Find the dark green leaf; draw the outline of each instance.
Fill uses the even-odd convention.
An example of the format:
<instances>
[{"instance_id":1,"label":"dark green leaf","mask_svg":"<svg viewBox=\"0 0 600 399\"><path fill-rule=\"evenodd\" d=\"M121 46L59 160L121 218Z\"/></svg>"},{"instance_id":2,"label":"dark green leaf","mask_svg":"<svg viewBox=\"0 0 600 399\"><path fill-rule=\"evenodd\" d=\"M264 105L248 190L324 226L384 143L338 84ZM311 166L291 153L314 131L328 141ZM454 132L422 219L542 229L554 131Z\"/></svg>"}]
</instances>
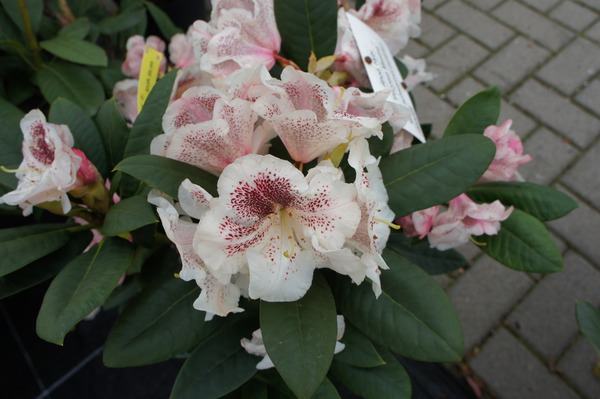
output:
<instances>
[{"instance_id":1,"label":"dark green leaf","mask_svg":"<svg viewBox=\"0 0 600 399\"><path fill-rule=\"evenodd\" d=\"M0 276L5 275L21 268L38 259L55 251L65 245L69 239L69 234L66 229L68 226L64 224L36 224L0 230Z\"/></svg>"},{"instance_id":2,"label":"dark green leaf","mask_svg":"<svg viewBox=\"0 0 600 399\"><path fill-rule=\"evenodd\" d=\"M304 297L294 302L269 302L261 301L260 314L260 325L266 350L277 370L288 386L300 399L309 398L313 395L323 381L331 363L335 346L337 332L336 309L332 294L326 282L320 275L316 274L311 287Z\"/></svg>"},{"instance_id":3,"label":"dark green leaf","mask_svg":"<svg viewBox=\"0 0 600 399\"><path fill-rule=\"evenodd\" d=\"M0 165L10 168L16 168L20 163L23 157L21 147L23 139L23 135L20 128L20 121L24 115L22 111L9 102L0 98L0 126L2 126L2 134L0 134ZM16 188L17 184L17 180L14 174L0 171L0 183L12 189Z\"/></svg>"},{"instance_id":4,"label":"dark green leaf","mask_svg":"<svg viewBox=\"0 0 600 399\"><path fill-rule=\"evenodd\" d=\"M333 383L326 377L322 382L318 389L315 393L310 399L341 399Z\"/></svg>"},{"instance_id":5,"label":"dark green leaf","mask_svg":"<svg viewBox=\"0 0 600 399\"><path fill-rule=\"evenodd\" d=\"M204 321L205 313L193 308L193 303L199 295L200 291L194 282L186 282L173 277L148 286L132 301L131 301L117 320L106 341L103 358L105 364L110 367L131 367L156 363L170 359L191 349L199 342L211 335L221 324L222 319L218 318L209 322Z\"/></svg>"},{"instance_id":6,"label":"dark green leaf","mask_svg":"<svg viewBox=\"0 0 600 399\"><path fill-rule=\"evenodd\" d=\"M482 134L487 126L496 125L499 116L501 103L501 96L499 88L496 85L480 92L469 99L456 111L445 129L444 136L448 136L464 134Z\"/></svg>"},{"instance_id":7,"label":"dark green leaf","mask_svg":"<svg viewBox=\"0 0 600 399\"><path fill-rule=\"evenodd\" d=\"M599 356L600 356L600 310L590 303L583 301L577 301L576 306L576 316L581 332L587 337Z\"/></svg>"},{"instance_id":8,"label":"dark green leaf","mask_svg":"<svg viewBox=\"0 0 600 399\"><path fill-rule=\"evenodd\" d=\"M112 291L124 273L133 255L131 244L125 240L117 238L106 238L105 240L69 263L54 279L45 295L37 320L36 330L39 337L49 342L62 345L66 334L80 321L102 304Z\"/></svg>"},{"instance_id":9,"label":"dark green leaf","mask_svg":"<svg viewBox=\"0 0 600 399\"><path fill-rule=\"evenodd\" d=\"M341 342L345 344L344 350L337 354L334 358L349 365L357 367L372 367L384 365L385 363L374 346L368 338L351 324L346 322L344 334L341 340Z\"/></svg>"},{"instance_id":10,"label":"dark green leaf","mask_svg":"<svg viewBox=\"0 0 600 399\"><path fill-rule=\"evenodd\" d=\"M417 210L423 209L449 201L464 192L468 187L472 186L487 169L495 154L495 145L486 137L479 135L460 135L422 144L400 151L382 159L380 166L385 184L390 198L389 205L398 217L407 215Z\"/></svg>"},{"instance_id":11,"label":"dark green leaf","mask_svg":"<svg viewBox=\"0 0 600 399\"><path fill-rule=\"evenodd\" d=\"M102 33L108 35L122 31L126 29L133 28L144 20L146 16L146 10L142 8L135 8L131 8L126 10L119 15L106 18L99 23L98 27Z\"/></svg>"},{"instance_id":12,"label":"dark green leaf","mask_svg":"<svg viewBox=\"0 0 600 399\"><path fill-rule=\"evenodd\" d=\"M104 88L108 96L112 96L113 89L118 82L127 78L122 72L121 69L122 60L113 59L109 61L107 67L97 68L97 73Z\"/></svg>"},{"instance_id":13,"label":"dark green leaf","mask_svg":"<svg viewBox=\"0 0 600 399\"><path fill-rule=\"evenodd\" d=\"M499 199L504 205L508 206L512 205L534 216L542 221L557 219L562 217L578 207L578 203L566 194L553 188L539 185L527 182L493 182L478 185L470 188L466 192L469 197L478 202L492 202Z\"/></svg>"},{"instance_id":14,"label":"dark green leaf","mask_svg":"<svg viewBox=\"0 0 600 399\"><path fill-rule=\"evenodd\" d=\"M485 235L477 237L477 241L482 243L481 250L501 263L515 270L537 273L549 273L562 270L563 262L559 248L544 225L536 218L515 208L510 217L502 222L500 231L497 235L489 236Z\"/></svg>"},{"instance_id":15,"label":"dark green leaf","mask_svg":"<svg viewBox=\"0 0 600 399\"><path fill-rule=\"evenodd\" d=\"M159 222L154 213L154 207L149 204L146 197L140 195L127 198L114 205L110 210L106 216L104 224L102 229L102 233L108 236L114 236L137 229L146 225Z\"/></svg>"},{"instance_id":16,"label":"dark green leaf","mask_svg":"<svg viewBox=\"0 0 600 399\"><path fill-rule=\"evenodd\" d=\"M250 337L255 326L253 320L242 319L242 321L222 330L200 343L187 359L180 371L175 382L170 399L198 399L199 395L204 399L218 398L238 388L251 378L256 372L257 357L247 353L240 344L240 338L245 337Z\"/></svg>"},{"instance_id":17,"label":"dark green leaf","mask_svg":"<svg viewBox=\"0 0 600 399\"><path fill-rule=\"evenodd\" d=\"M151 140L162 132L162 118L170 99L172 89L177 72L176 68L167 74L157 82L148 96L144 106L135 121L126 146L124 156L129 157L134 155L149 154Z\"/></svg>"},{"instance_id":18,"label":"dark green leaf","mask_svg":"<svg viewBox=\"0 0 600 399\"><path fill-rule=\"evenodd\" d=\"M102 86L93 74L83 67L70 64L54 63L52 64L44 64L41 69L37 74L37 81L44 97L50 103L54 102L58 97L63 97L70 100L83 109L86 114L90 116L94 115L104 99L104 94Z\"/></svg>"},{"instance_id":19,"label":"dark green leaf","mask_svg":"<svg viewBox=\"0 0 600 399\"><path fill-rule=\"evenodd\" d=\"M64 38L79 39L84 39L89 32L92 26L91 22L86 18L79 18L65 26L58 32L58 37Z\"/></svg>"},{"instance_id":20,"label":"dark green leaf","mask_svg":"<svg viewBox=\"0 0 600 399\"><path fill-rule=\"evenodd\" d=\"M388 155L393 144L394 138L394 133L392 128L387 122L382 125L383 138L379 139L376 135L368 139L369 145L369 150L371 154L375 157L384 156Z\"/></svg>"},{"instance_id":21,"label":"dark green leaf","mask_svg":"<svg viewBox=\"0 0 600 399\"><path fill-rule=\"evenodd\" d=\"M408 375L401 364L392 357L387 364L380 366L368 368L361 368L349 365L334 359L331 370L331 374L333 378L355 393L366 399L385 399L410 398L412 390L410 379Z\"/></svg>"},{"instance_id":22,"label":"dark green leaf","mask_svg":"<svg viewBox=\"0 0 600 399\"><path fill-rule=\"evenodd\" d=\"M68 126L75 140L75 148L79 149L84 152L86 156L95 166L102 175L106 175L108 169L107 164L106 155L100 134L96 126L90 117L75 103L65 98L58 98L51 104L48 120L53 123L60 124L64 124Z\"/></svg>"},{"instance_id":23,"label":"dark green leaf","mask_svg":"<svg viewBox=\"0 0 600 399\"><path fill-rule=\"evenodd\" d=\"M114 97L105 102L100 109L96 118L96 122L105 148L106 148L109 167L111 170L123 157L124 149L127 142L130 129L128 128L123 116L117 106Z\"/></svg>"},{"instance_id":24,"label":"dark green leaf","mask_svg":"<svg viewBox=\"0 0 600 399\"><path fill-rule=\"evenodd\" d=\"M306 70L311 51L315 53L317 59L334 53L337 37L337 18L338 6L336 0L304 0L298 1L274 0L274 10L278 29L282 39L281 49L284 54L298 65L302 70Z\"/></svg>"},{"instance_id":25,"label":"dark green leaf","mask_svg":"<svg viewBox=\"0 0 600 399\"><path fill-rule=\"evenodd\" d=\"M41 41L40 43L40 47L58 57L69 61L85 65L96 66L106 66L108 61L105 51L100 47L84 40L67 37L60 37L60 36L49 40Z\"/></svg>"},{"instance_id":26,"label":"dark green leaf","mask_svg":"<svg viewBox=\"0 0 600 399\"><path fill-rule=\"evenodd\" d=\"M98 6L100 2L97 0L78 0L76 1L69 1L69 5L72 11L75 16L79 17L87 13L89 9L95 6Z\"/></svg>"},{"instance_id":27,"label":"dark green leaf","mask_svg":"<svg viewBox=\"0 0 600 399\"><path fill-rule=\"evenodd\" d=\"M425 361L447 362L458 361L463 357L463 341L461 327L455 310L445 293L434 280L422 270L391 251L384 250L384 258L390 269L381 273L382 293L377 299L369 284L354 285L346 278L337 278L335 289L336 302L346 318L372 340L403 356Z\"/></svg>"},{"instance_id":28,"label":"dark green leaf","mask_svg":"<svg viewBox=\"0 0 600 399\"><path fill-rule=\"evenodd\" d=\"M41 22L43 13L44 5L42 0L25 0L26 6L34 33L38 32ZM7 13L15 24L16 24L23 33L25 31L22 16L19 7L19 1L13 0L1 0L2 5Z\"/></svg>"},{"instance_id":29,"label":"dark green leaf","mask_svg":"<svg viewBox=\"0 0 600 399\"><path fill-rule=\"evenodd\" d=\"M178 33L182 33L182 30L175 25L171 20L167 14L158 7L152 3L148 1L144 1L144 5L146 6L152 17L156 23L162 34L167 40L171 40L172 36Z\"/></svg>"},{"instance_id":30,"label":"dark green leaf","mask_svg":"<svg viewBox=\"0 0 600 399\"><path fill-rule=\"evenodd\" d=\"M216 187L217 177L194 166L181 162L167 158L154 155L140 155L124 159L114 168L132 176L174 198L178 197L178 190L181 182L187 178L191 180L195 184L199 185L213 195L216 195Z\"/></svg>"},{"instance_id":31,"label":"dark green leaf","mask_svg":"<svg viewBox=\"0 0 600 399\"><path fill-rule=\"evenodd\" d=\"M38 260L30 264L26 267L6 275L0 278L0 299L10 296L40 283L54 276L69 262L83 251L91 241L93 235L88 231L84 231L72 234L68 243L57 251Z\"/></svg>"},{"instance_id":32,"label":"dark green leaf","mask_svg":"<svg viewBox=\"0 0 600 399\"><path fill-rule=\"evenodd\" d=\"M440 251L429 246L425 241L415 245L411 245L411 240L399 234L395 234L390 236L386 246L388 250L392 251L418 266L431 275L435 275L448 273L454 271L467 265L467 260L458 252L454 250L450 250Z\"/></svg>"},{"instance_id":33,"label":"dark green leaf","mask_svg":"<svg viewBox=\"0 0 600 399\"><path fill-rule=\"evenodd\" d=\"M103 305L103 310L109 310L118 307L120 312L122 311L121 307L122 307L130 300L134 297L141 291L143 287L141 283L137 277L125 280L125 282L115 288L108 298L106 300ZM130 266L128 270L132 267Z\"/></svg>"},{"instance_id":34,"label":"dark green leaf","mask_svg":"<svg viewBox=\"0 0 600 399\"><path fill-rule=\"evenodd\" d=\"M8 14L3 8L0 8L0 37L11 41L15 41L22 40L23 36L19 28L12 20ZM8 1L10 0L3 0Z\"/></svg>"}]
</instances>

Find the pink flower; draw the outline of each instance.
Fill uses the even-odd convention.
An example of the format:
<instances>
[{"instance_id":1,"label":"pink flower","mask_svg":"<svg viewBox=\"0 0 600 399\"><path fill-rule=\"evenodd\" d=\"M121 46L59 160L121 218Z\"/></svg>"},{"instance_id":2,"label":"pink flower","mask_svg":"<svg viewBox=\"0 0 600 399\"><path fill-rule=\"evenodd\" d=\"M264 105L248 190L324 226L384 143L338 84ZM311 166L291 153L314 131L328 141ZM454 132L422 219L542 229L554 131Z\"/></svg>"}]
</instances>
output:
<instances>
[{"instance_id":1,"label":"pink flower","mask_svg":"<svg viewBox=\"0 0 600 399\"><path fill-rule=\"evenodd\" d=\"M122 72L127 76L134 78L138 78L139 76L141 65L145 47L148 46L162 53L166 50L166 44L161 39L155 36L149 36L146 40L140 35L136 35L129 38L126 45L127 51L126 58L121 67ZM166 60L163 56L160 67L163 72L166 68Z\"/></svg>"},{"instance_id":2,"label":"pink flower","mask_svg":"<svg viewBox=\"0 0 600 399\"><path fill-rule=\"evenodd\" d=\"M497 200L490 204L478 204L473 201L465 194L461 195L450 201L448 210L437 215L434 220L432 229L427 235L431 247L443 250L456 247L469 241L469 236L489 235L493 235L497 234L500 228L500 222L507 219L512 212L513 207L506 209L502 203Z\"/></svg>"},{"instance_id":3,"label":"pink flower","mask_svg":"<svg viewBox=\"0 0 600 399\"><path fill-rule=\"evenodd\" d=\"M484 135L490 138L496 146L496 153L493 160L488 169L480 179L478 183L497 181L510 181L515 180L518 165L531 161L530 155L522 155L523 151L523 146L519 138L514 131L510 129L512 124L512 120L508 119L500 126L490 126L485 129Z\"/></svg>"},{"instance_id":4,"label":"pink flower","mask_svg":"<svg viewBox=\"0 0 600 399\"><path fill-rule=\"evenodd\" d=\"M138 115L137 101L137 97L139 82L137 79L125 79L116 83L113 89L113 95L115 98L116 104L130 126L134 123Z\"/></svg>"},{"instance_id":5,"label":"pink flower","mask_svg":"<svg viewBox=\"0 0 600 399\"><path fill-rule=\"evenodd\" d=\"M178 33L172 37L168 47L169 53L169 58L176 68L184 68L191 65L198 65L199 63L194 53L192 39L193 28L190 26L186 34Z\"/></svg>"},{"instance_id":6,"label":"pink flower","mask_svg":"<svg viewBox=\"0 0 600 399\"><path fill-rule=\"evenodd\" d=\"M401 226L402 230L407 237L411 237L418 236L421 240L428 234L439 211L439 206L435 206L429 208L417 211L409 215L403 217L398 220L398 224Z\"/></svg>"},{"instance_id":7,"label":"pink flower","mask_svg":"<svg viewBox=\"0 0 600 399\"><path fill-rule=\"evenodd\" d=\"M42 112L36 109L29 112L21 121L20 126L24 136L22 149L24 158L16 172L16 177L20 180L16 189L0 197L0 203L5 203L11 205L19 205L22 209L25 216L32 214L32 206L51 201L60 201L63 213L69 212L71 205L67 193L77 185L77 173L83 160L72 149L74 142L73 136L67 126L48 123Z\"/></svg>"}]
</instances>

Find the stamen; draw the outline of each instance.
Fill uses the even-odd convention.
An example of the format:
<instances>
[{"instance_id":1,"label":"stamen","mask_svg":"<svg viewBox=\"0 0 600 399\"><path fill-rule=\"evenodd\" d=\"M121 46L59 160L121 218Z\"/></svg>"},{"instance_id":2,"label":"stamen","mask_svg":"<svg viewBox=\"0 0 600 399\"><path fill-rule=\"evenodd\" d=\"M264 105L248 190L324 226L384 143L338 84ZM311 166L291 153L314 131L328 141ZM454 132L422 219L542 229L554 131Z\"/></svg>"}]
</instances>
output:
<instances>
[{"instance_id":1,"label":"stamen","mask_svg":"<svg viewBox=\"0 0 600 399\"><path fill-rule=\"evenodd\" d=\"M341 92L338 98L333 106L333 109L336 109L340 102L341 102L343 95L345 92L345 88L341 86L340 85Z\"/></svg>"},{"instance_id":2,"label":"stamen","mask_svg":"<svg viewBox=\"0 0 600 399\"><path fill-rule=\"evenodd\" d=\"M295 254L295 243L293 237L293 233L287 224L285 216L285 209L281 209L280 211L282 223L289 241L290 241L291 247L291 253L287 251L286 250L283 254L287 259L292 258Z\"/></svg>"},{"instance_id":3,"label":"stamen","mask_svg":"<svg viewBox=\"0 0 600 399\"><path fill-rule=\"evenodd\" d=\"M401 226L388 221L377 218L373 218L373 220L378 222L383 223L396 230L398 230L402 227Z\"/></svg>"},{"instance_id":4,"label":"stamen","mask_svg":"<svg viewBox=\"0 0 600 399\"><path fill-rule=\"evenodd\" d=\"M474 236L469 236L469 240L473 243L478 246L486 246L487 244L488 243L476 241L473 237Z\"/></svg>"},{"instance_id":5,"label":"stamen","mask_svg":"<svg viewBox=\"0 0 600 399\"><path fill-rule=\"evenodd\" d=\"M12 169L6 168L5 166L1 165L0 166L0 170L7 173L16 173L18 172L32 170L32 171L36 169L30 168Z\"/></svg>"},{"instance_id":6,"label":"stamen","mask_svg":"<svg viewBox=\"0 0 600 399\"><path fill-rule=\"evenodd\" d=\"M180 278L180 274L178 273L174 273L174 277L176 278Z\"/></svg>"}]
</instances>

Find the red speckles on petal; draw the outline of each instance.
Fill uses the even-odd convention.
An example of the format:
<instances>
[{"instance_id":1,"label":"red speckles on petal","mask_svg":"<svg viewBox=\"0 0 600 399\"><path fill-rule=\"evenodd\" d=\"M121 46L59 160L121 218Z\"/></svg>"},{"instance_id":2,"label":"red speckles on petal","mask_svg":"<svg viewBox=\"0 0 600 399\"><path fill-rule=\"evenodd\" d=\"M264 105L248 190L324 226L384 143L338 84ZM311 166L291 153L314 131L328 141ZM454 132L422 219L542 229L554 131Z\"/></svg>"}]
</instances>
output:
<instances>
[{"instance_id":1,"label":"red speckles on petal","mask_svg":"<svg viewBox=\"0 0 600 399\"><path fill-rule=\"evenodd\" d=\"M45 125L40 121L38 121L31 126L29 149L34 158L39 162L45 165L51 165L55 158L54 151L54 146L47 142L46 137Z\"/></svg>"},{"instance_id":2,"label":"red speckles on petal","mask_svg":"<svg viewBox=\"0 0 600 399\"><path fill-rule=\"evenodd\" d=\"M246 181L240 181L237 187L233 191L230 202L231 208L240 216L244 218L263 218L281 208L286 208L295 204L299 195L292 188L292 184L290 180L281 176L277 176L271 172L267 171L257 173L250 182Z\"/></svg>"}]
</instances>

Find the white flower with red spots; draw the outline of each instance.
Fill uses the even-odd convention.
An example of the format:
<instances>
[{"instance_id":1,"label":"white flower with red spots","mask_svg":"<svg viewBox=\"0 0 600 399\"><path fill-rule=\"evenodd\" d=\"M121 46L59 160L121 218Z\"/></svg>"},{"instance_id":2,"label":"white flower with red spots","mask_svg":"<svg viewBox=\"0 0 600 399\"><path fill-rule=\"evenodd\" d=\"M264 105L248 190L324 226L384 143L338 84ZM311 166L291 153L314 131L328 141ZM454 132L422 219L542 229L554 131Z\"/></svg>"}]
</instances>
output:
<instances>
[{"instance_id":1,"label":"white flower with red spots","mask_svg":"<svg viewBox=\"0 0 600 399\"><path fill-rule=\"evenodd\" d=\"M264 156L251 154L237 160L225 168L218 182L219 197L212 200L209 210L200 221L194 241L194 249L215 277L223 283L228 283L235 274L240 273L249 275L249 297L271 301L293 301L302 297L311 285L313 272L321 261L315 256L314 249L337 250L344 246L348 238L354 235L361 217L354 186L339 180L338 169L331 167L314 174L309 180L289 162L268 155Z\"/></svg>"},{"instance_id":2,"label":"white flower with red spots","mask_svg":"<svg viewBox=\"0 0 600 399\"><path fill-rule=\"evenodd\" d=\"M22 150L24 158L15 174L19 181L16 189L0 197L0 203L5 203L11 205L18 205L23 209L24 216L32 214L32 206L51 201L60 201L63 213L67 213L72 208L67 193L79 183L77 173L83 160L71 149L75 142L68 126L48 123L42 112L38 110L31 110L21 121L20 126L24 136Z\"/></svg>"}]
</instances>

